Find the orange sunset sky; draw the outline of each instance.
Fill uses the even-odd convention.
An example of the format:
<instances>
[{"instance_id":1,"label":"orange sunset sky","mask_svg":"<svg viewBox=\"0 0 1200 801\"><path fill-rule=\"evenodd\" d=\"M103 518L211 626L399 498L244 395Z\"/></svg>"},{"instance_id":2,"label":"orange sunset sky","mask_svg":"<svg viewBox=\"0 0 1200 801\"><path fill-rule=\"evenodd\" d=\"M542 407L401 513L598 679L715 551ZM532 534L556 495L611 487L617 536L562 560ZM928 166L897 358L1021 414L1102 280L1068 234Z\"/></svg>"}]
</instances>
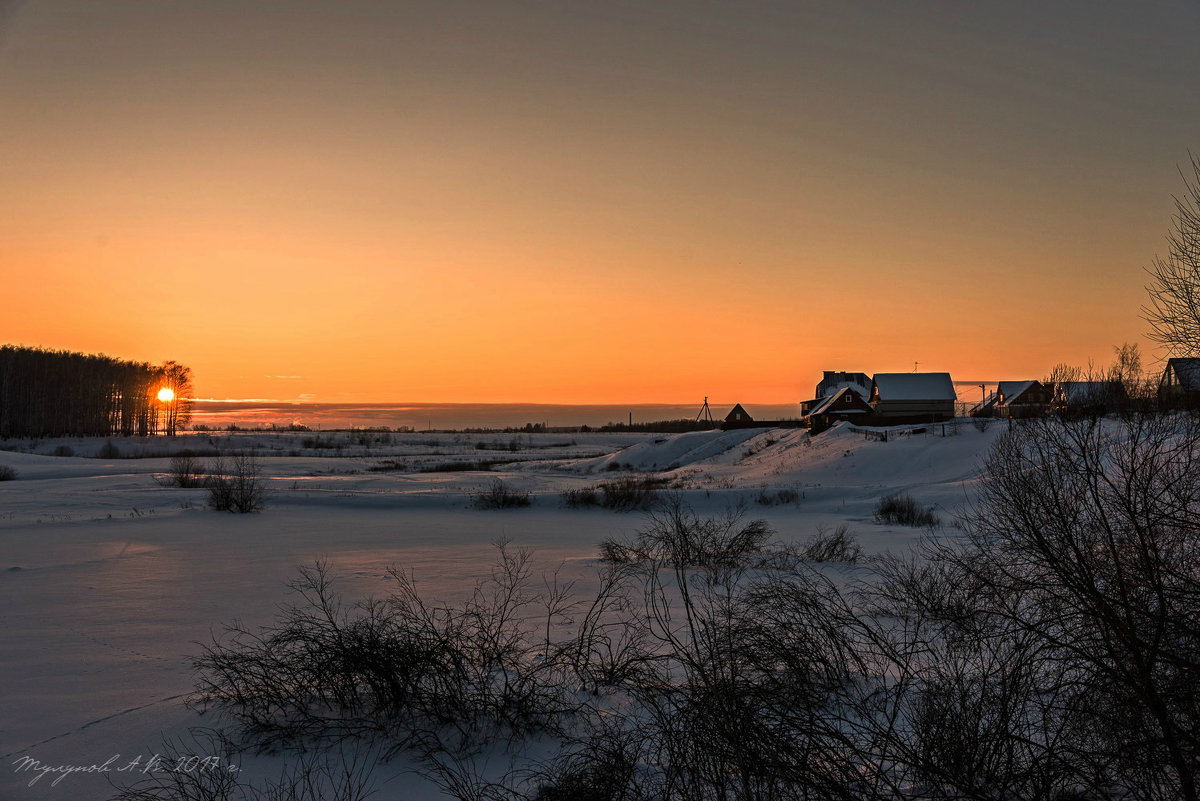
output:
<instances>
[{"instance_id":1,"label":"orange sunset sky","mask_svg":"<svg viewBox=\"0 0 1200 801\"><path fill-rule=\"evenodd\" d=\"M942 0L935 2L454 2L255 2L251 0L0 0L0 341L191 365L198 397L386 401L597 403L690 402L707 395L773 404L806 398L822 370L949 370L958 380L1042 377L1056 363L1109 362L1114 344L1143 341L1144 266L1162 251L1189 150L1200 149L1200 12L1197 2Z\"/></svg>"}]
</instances>

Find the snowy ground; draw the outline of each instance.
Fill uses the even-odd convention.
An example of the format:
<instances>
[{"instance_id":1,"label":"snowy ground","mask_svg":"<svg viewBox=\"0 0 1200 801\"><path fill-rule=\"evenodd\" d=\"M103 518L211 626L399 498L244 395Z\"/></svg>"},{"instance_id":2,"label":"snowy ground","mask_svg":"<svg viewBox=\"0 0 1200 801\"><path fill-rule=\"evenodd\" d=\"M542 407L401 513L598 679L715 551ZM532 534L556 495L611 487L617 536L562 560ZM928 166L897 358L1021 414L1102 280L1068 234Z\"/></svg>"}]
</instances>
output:
<instances>
[{"instance_id":1,"label":"snowy ground","mask_svg":"<svg viewBox=\"0 0 1200 801\"><path fill-rule=\"evenodd\" d=\"M594 574L597 542L641 528L641 514L564 508L560 493L634 471L662 473L700 513L715 513L744 502L748 516L765 518L785 540L803 540L820 528L846 523L867 552L904 549L921 533L913 529L878 525L871 514L879 497L900 490L937 509L947 531L969 497L986 450L1001 430L962 423L878 441L842 425L811 439L804 430L749 430L668 435L626 434L207 434L168 439L112 440L118 458L96 458L110 443L91 439L0 442L0 464L17 470L17 480L0 482L0 606L5 634L0 643L0 799L105 799L128 764L141 755L137 769L170 738L214 722L184 706L194 682L189 660L222 622L237 618L253 626L270 621L299 565L328 558L348 599L384 592L389 565L411 570L430 597L461 597L490 566L497 538L534 549L539 567L585 581ZM170 453L186 448L201 453L252 449L260 454L272 493L266 510L248 516L206 510L204 490L162 487ZM498 479L534 494L532 508L494 511L470 508L471 493ZM394 764L379 771L381 800L438 797ZM51 767L108 765L108 772L37 775L21 761L24 756ZM797 502L767 506L755 501L784 488L797 492ZM270 759L247 757L246 770L279 771ZM487 469L419 472L460 462Z\"/></svg>"}]
</instances>

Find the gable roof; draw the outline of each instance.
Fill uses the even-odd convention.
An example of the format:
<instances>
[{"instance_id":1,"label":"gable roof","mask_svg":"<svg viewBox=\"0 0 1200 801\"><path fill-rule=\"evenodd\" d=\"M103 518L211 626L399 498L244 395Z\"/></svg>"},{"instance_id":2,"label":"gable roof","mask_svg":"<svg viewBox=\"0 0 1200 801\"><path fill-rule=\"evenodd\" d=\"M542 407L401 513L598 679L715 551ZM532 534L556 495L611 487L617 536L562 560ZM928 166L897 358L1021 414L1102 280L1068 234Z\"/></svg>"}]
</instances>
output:
<instances>
[{"instance_id":1,"label":"gable roof","mask_svg":"<svg viewBox=\"0 0 1200 801\"><path fill-rule=\"evenodd\" d=\"M878 396L881 401L956 401L957 396L949 373L879 373L874 375L874 385L878 392Z\"/></svg>"},{"instance_id":2,"label":"gable roof","mask_svg":"<svg viewBox=\"0 0 1200 801\"><path fill-rule=\"evenodd\" d=\"M753 419L745 410L739 402L731 410L724 419L728 422L746 421L753 422Z\"/></svg>"},{"instance_id":3,"label":"gable roof","mask_svg":"<svg viewBox=\"0 0 1200 801\"><path fill-rule=\"evenodd\" d=\"M865 399L869 397L871 383L871 379L866 373L845 371L824 371L822 380L817 384L816 391L817 398L826 398L832 395L844 387L852 387Z\"/></svg>"},{"instance_id":4,"label":"gable roof","mask_svg":"<svg viewBox=\"0 0 1200 801\"><path fill-rule=\"evenodd\" d=\"M998 393L1003 396L1005 404L1010 404L1019 399L1021 395L1040 382L1034 380L1028 380L1024 381L1001 381L998 385Z\"/></svg>"},{"instance_id":5,"label":"gable roof","mask_svg":"<svg viewBox=\"0 0 1200 801\"><path fill-rule=\"evenodd\" d=\"M1100 403L1111 400L1123 398L1125 394L1123 385L1118 381L1083 381L1061 382L1059 386L1061 391L1062 398L1069 404L1077 404Z\"/></svg>"},{"instance_id":6,"label":"gable roof","mask_svg":"<svg viewBox=\"0 0 1200 801\"><path fill-rule=\"evenodd\" d=\"M865 386L858 383L842 382L825 388L823 396L827 399L841 393L844 390L852 390L865 400L869 398L870 391L869 384Z\"/></svg>"},{"instance_id":7,"label":"gable roof","mask_svg":"<svg viewBox=\"0 0 1200 801\"><path fill-rule=\"evenodd\" d=\"M835 410L835 405L838 404L846 393L853 393L857 398L860 404L856 408L840 409L837 411L852 412L866 412L870 411L869 406L866 406L866 401L855 387L851 386L844 386L833 394L825 398L814 408L809 413L810 417L823 413Z\"/></svg>"},{"instance_id":8,"label":"gable roof","mask_svg":"<svg viewBox=\"0 0 1200 801\"><path fill-rule=\"evenodd\" d=\"M1178 379L1180 385L1187 391L1200 391L1200 358L1181 358L1177 357L1168 359L1166 370L1173 370Z\"/></svg>"}]
</instances>

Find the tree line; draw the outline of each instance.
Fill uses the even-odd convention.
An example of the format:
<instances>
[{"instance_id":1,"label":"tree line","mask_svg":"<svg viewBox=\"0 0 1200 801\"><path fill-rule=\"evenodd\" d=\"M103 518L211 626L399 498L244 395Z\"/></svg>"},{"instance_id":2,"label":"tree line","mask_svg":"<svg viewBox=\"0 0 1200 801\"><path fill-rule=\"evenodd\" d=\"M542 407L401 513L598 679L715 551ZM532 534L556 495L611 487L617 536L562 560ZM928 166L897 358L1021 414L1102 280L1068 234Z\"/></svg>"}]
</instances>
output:
<instances>
[{"instance_id":1,"label":"tree line","mask_svg":"<svg viewBox=\"0 0 1200 801\"><path fill-rule=\"evenodd\" d=\"M80 436L146 436L161 433L172 436L190 417L191 369L170 360L160 365L124 360L104 355L5 345L0 348L0 437ZM166 401L157 398L163 388L172 389L173 399Z\"/></svg>"}]
</instances>

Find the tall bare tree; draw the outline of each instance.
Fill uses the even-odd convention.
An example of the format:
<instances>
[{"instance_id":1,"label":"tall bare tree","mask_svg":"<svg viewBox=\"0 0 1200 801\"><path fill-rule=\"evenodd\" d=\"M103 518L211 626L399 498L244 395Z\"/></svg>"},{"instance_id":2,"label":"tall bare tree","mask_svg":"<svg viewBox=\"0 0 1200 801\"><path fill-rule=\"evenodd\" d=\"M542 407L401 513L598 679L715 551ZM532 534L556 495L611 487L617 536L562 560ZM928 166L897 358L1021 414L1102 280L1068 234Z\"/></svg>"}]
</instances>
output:
<instances>
[{"instance_id":1,"label":"tall bare tree","mask_svg":"<svg viewBox=\"0 0 1200 801\"><path fill-rule=\"evenodd\" d=\"M1152 279L1146 288L1150 299L1141 311L1151 328L1150 338L1166 347L1172 356L1200 356L1200 158L1192 154L1190 163L1192 175L1184 174L1185 193L1175 198L1176 212L1168 237L1168 256L1156 256L1151 266L1146 269Z\"/></svg>"}]
</instances>

